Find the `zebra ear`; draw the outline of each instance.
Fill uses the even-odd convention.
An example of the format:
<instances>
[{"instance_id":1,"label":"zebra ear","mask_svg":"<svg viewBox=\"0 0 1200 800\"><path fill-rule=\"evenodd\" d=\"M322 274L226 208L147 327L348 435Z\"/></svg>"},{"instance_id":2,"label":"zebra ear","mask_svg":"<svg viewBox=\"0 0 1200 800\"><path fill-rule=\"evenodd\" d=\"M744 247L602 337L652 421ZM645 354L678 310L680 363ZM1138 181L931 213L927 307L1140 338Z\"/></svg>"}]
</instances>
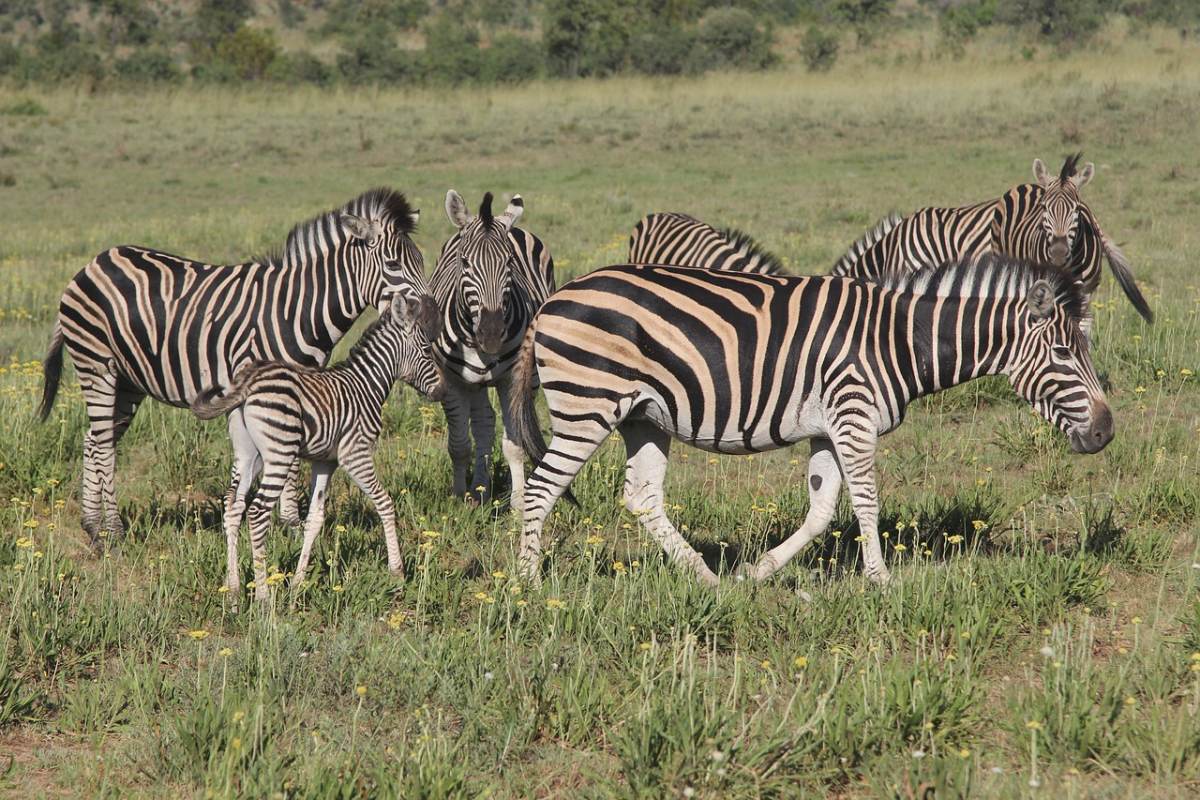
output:
<instances>
[{"instance_id":1,"label":"zebra ear","mask_svg":"<svg viewBox=\"0 0 1200 800\"><path fill-rule=\"evenodd\" d=\"M1027 297L1027 306L1030 317L1035 320L1047 318L1053 313L1056 305L1056 296L1053 288L1048 281L1042 279L1037 281L1030 287Z\"/></svg>"},{"instance_id":2,"label":"zebra ear","mask_svg":"<svg viewBox=\"0 0 1200 800\"><path fill-rule=\"evenodd\" d=\"M369 245L373 244L383 235L382 226L378 220L369 220L344 211L341 216L341 220L344 227L351 236L364 242Z\"/></svg>"},{"instance_id":3,"label":"zebra ear","mask_svg":"<svg viewBox=\"0 0 1200 800\"><path fill-rule=\"evenodd\" d=\"M470 221L470 213L464 199L455 190L451 189L447 193L445 203L445 207L448 218L455 227L461 229Z\"/></svg>"},{"instance_id":4,"label":"zebra ear","mask_svg":"<svg viewBox=\"0 0 1200 800\"><path fill-rule=\"evenodd\" d=\"M1037 183L1044 187L1048 185L1050 178L1049 174L1043 161L1039 158L1035 158L1033 162L1033 173Z\"/></svg>"},{"instance_id":5,"label":"zebra ear","mask_svg":"<svg viewBox=\"0 0 1200 800\"><path fill-rule=\"evenodd\" d=\"M389 311L394 321L406 328L411 327L419 311L420 301L416 294L409 288L401 286L391 296Z\"/></svg>"},{"instance_id":6,"label":"zebra ear","mask_svg":"<svg viewBox=\"0 0 1200 800\"><path fill-rule=\"evenodd\" d=\"M506 229L511 229L519 219L523 213L524 207L523 199L519 194L515 194L510 201L504 213L500 218Z\"/></svg>"},{"instance_id":7,"label":"zebra ear","mask_svg":"<svg viewBox=\"0 0 1200 800\"><path fill-rule=\"evenodd\" d=\"M1075 185L1076 189L1080 189L1092 180L1094 176L1094 163L1088 162L1071 180Z\"/></svg>"}]
</instances>

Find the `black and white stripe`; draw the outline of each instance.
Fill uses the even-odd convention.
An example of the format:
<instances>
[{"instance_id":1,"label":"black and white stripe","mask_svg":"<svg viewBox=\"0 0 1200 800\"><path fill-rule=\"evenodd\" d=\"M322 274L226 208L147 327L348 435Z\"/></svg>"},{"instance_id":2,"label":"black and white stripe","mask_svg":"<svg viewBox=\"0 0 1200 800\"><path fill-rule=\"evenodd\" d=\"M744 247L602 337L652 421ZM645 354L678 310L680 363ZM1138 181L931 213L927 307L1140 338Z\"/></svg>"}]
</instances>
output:
<instances>
[{"instance_id":1,"label":"black and white stripe","mask_svg":"<svg viewBox=\"0 0 1200 800\"><path fill-rule=\"evenodd\" d=\"M780 260L748 235L733 228L719 230L689 215L677 212L658 212L649 214L637 223L631 236L628 262L635 264L652 264L691 267L763 274L787 274Z\"/></svg>"},{"instance_id":2,"label":"black and white stripe","mask_svg":"<svg viewBox=\"0 0 1200 800\"><path fill-rule=\"evenodd\" d=\"M547 301L532 323L515 371L513 419L526 421L535 378L541 382L550 411L553 438L546 450L524 423L517 435L538 464L527 479L520 560L527 575L537 577L542 527L550 510L584 464L613 431L620 431L627 449L626 503L673 559L691 567L708 584L718 579L665 516L663 485L671 437L718 454L760 452L812 439L809 479L811 508L802 528L760 560L751 577L767 578L827 527L844 477L862 530L865 571L875 581L888 579L876 533L877 503L874 464L877 438L898 426L912 399L988 374L1006 374L1019 395L1066 434L1076 452L1098 452L1113 436L1112 416L1093 369L1087 339L1079 330L1083 301L1076 282L1062 270L987 255L977 262L956 262L881 285L838 277L784 277L637 265L608 266L570 282Z\"/></svg>"},{"instance_id":3,"label":"black and white stripe","mask_svg":"<svg viewBox=\"0 0 1200 800\"><path fill-rule=\"evenodd\" d=\"M1154 315L1137 285L1126 257L1102 231L1091 209L1080 199L1079 192L1094 176L1094 165L1089 163L1079 170L1079 153L1066 159L1057 177L1050 174L1039 158L1032 164L1036 183L1016 186L999 199L962 207L921 209L904 218L888 217L858 241L832 268L831 274L874 281L957 259L977 258L987 252L1065 268L1077 279L1086 300L1096 291L1102 270L1102 259L1106 259L1121 288L1143 318L1152 323ZM1090 325L1090 316L1085 316L1085 331Z\"/></svg>"},{"instance_id":4,"label":"black and white stripe","mask_svg":"<svg viewBox=\"0 0 1200 800\"><path fill-rule=\"evenodd\" d=\"M238 535L251 483L261 474L260 485L248 509L256 599L268 599L265 542L270 520L270 512L301 458L312 462L311 499L294 585L303 583L313 544L323 524L327 482L338 464L372 500L383 524L389 569L397 574L403 573L391 497L378 480L372 457L381 429L381 410L395 381L404 380L430 399L439 399L445 387L428 342L417 320L421 307L418 295L404 286L392 295L389 307L356 344L346 360L329 369L258 361L243 368L223 397L218 387L201 391L190 407L203 420L227 414L237 468L225 498L224 526L227 542L227 584L233 604L239 598Z\"/></svg>"},{"instance_id":5,"label":"black and white stripe","mask_svg":"<svg viewBox=\"0 0 1200 800\"><path fill-rule=\"evenodd\" d=\"M512 477L511 503L518 507L524 480L524 452L508 435L513 423L508 416L510 373L528 324L541 304L555 289L554 262L541 239L515 225L525 209L521 195L514 195L503 215L493 216L491 192L485 194L478 215L471 216L462 197L452 189L446 195L447 216L458 230L444 245L431 280L432 290L444 316L441 334L435 341L435 353L446 375L448 387L443 402L448 428L448 447L453 465L453 493L460 497L468 493L481 503L491 496L495 413L488 395L488 387L497 387L503 418L502 449ZM472 438L474 445L474 467L472 471Z\"/></svg>"},{"instance_id":6,"label":"black and white stripe","mask_svg":"<svg viewBox=\"0 0 1200 800\"><path fill-rule=\"evenodd\" d=\"M44 420L53 406L60 378L64 345L74 362L91 423L84 445L82 524L96 544L102 531L118 536L122 531L114 490L115 448L145 397L186 408L204 387L229 383L242 365L263 359L313 366L324 364L333 347L366 307L380 305L396 287L411 286L421 295L421 320L432 337L440 319L427 287L422 258L410 237L419 216L400 192L378 188L292 229L281 254L231 266L208 264L137 246L118 246L100 254L73 278L64 291L45 369L41 415ZM293 493L288 493L283 516L297 518Z\"/></svg>"}]
</instances>

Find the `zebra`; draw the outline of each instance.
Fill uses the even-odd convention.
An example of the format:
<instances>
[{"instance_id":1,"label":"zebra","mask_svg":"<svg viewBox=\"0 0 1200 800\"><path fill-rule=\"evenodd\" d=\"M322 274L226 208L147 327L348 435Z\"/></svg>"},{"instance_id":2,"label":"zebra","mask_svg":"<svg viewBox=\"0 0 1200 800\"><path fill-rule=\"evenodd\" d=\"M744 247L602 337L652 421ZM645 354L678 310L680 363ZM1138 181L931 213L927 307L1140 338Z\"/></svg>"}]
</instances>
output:
<instances>
[{"instance_id":1,"label":"zebra","mask_svg":"<svg viewBox=\"0 0 1200 800\"><path fill-rule=\"evenodd\" d=\"M1102 230L1091 208L1080 199L1080 190L1091 181L1096 168L1089 162L1080 169L1081 152L1067 157L1055 178L1040 159L1033 160L1034 183L1015 186L1000 198L962 207L921 209L905 217L889 216L856 242L831 270L831 274L877 281L897 273L916 270L953 259L974 258L988 252L1067 268L1079 282L1086 302L1099 286L1102 254L1129 301L1147 322L1152 323L1155 316L1134 280L1131 264L1116 244ZM1092 321L1090 311L1085 314L1083 328L1089 333Z\"/></svg>"},{"instance_id":2,"label":"zebra","mask_svg":"<svg viewBox=\"0 0 1200 800\"><path fill-rule=\"evenodd\" d=\"M227 544L227 587L235 609L239 595L238 536L251 482L261 473L260 487L248 510L256 600L268 600L265 542L270 520L270 512L301 458L312 462L311 499L293 585L303 584L313 544L323 524L328 479L339 464L374 504L383 525L389 571L403 577L392 499L378 480L372 455L381 430L381 410L394 383L402 379L431 400L441 399L445 384L418 321L422 299L412 290L402 285L379 318L353 347L345 360L328 368L256 360L241 369L225 394L219 386L202 390L191 403L192 412L205 421L226 413L237 466L225 497L224 528Z\"/></svg>"},{"instance_id":3,"label":"zebra","mask_svg":"<svg viewBox=\"0 0 1200 800\"><path fill-rule=\"evenodd\" d=\"M747 234L732 228L719 230L689 215L677 212L655 212L647 215L637 223L631 236L628 261L635 264L657 264L764 274L787 274L781 261Z\"/></svg>"},{"instance_id":4,"label":"zebra","mask_svg":"<svg viewBox=\"0 0 1200 800\"><path fill-rule=\"evenodd\" d=\"M517 509L524 486L524 450L509 436L514 421L508 416L510 373L527 326L542 302L555 290L554 263L541 239L515 225L525 209L521 195L514 195L503 214L493 216L491 192L485 193L477 215L471 216L464 200L453 188L446 194L446 213L457 232L445 242L431 280L432 291L444 314L441 335L434 341L434 351L447 377L448 387L442 402L448 426L448 448L453 466L452 492L458 497L470 494L480 504L490 498L495 415L486 389L496 387L503 417L502 450L510 471L512 488L510 504ZM468 428L474 441L474 465L470 486L467 482L472 456Z\"/></svg>"},{"instance_id":5,"label":"zebra","mask_svg":"<svg viewBox=\"0 0 1200 800\"><path fill-rule=\"evenodd\" d=\"M413 286L420 294L418 320L432 339L441 320L425 279L422 257L411 237L420 216L401 193L388 188L369 190L342 206L294 227L286 238L283 251L233 266L212 265L139 246L116 246L99 254L70 281L62 296L44 369L44 387L39 412L44 421L53 407L61 377L64 347L72 357L88 411L89 427L83 447L82 524L96 549L104 548L104 536L120 537L123 533L115 496L115 449L146 396L185 409L204 387L228 383L241 366L261 358L314 367L325 363L334 346L367 306L380 306L397 287ZM285 522L300 522L291 482L280 504Z\"/></svg>"},{"instance_id":6,"label":"zebra","mask_svg":"<svg viewBox=\"0 0 1200 800\"><path fill-rule=\"evenodd\" d=\"M878 509L874 465L878 437L898 427L911 400L987 374L1006 374L1017 393L1064 433L1077 453L1098 453L1113 438L1113 417L1095 374L1086 337L1079 330L1085 301L1074 277L1059 268L990 255L975 262L961 260L879 284L840 277L770 276L631 264L605 267L569 282L545 303L528 330L514 373L512 417L522 422L515 434L537 465L527 479L519 559L523 575L538 581L543 523L556 501L601 443L614 431L620 431L635 484L625 503L673 561L691 568L703 583L716 586L718 578L674 527L665 512L663 486L671 437L713 453L755 453L811 439L808 479L811 505L802 527L743 573L761 582L779 569L830 523L844 477L863 536L864 572L877 583L889 580L877 533ZM528 423L535 379L540 380L550 411L553 437L547 448Z\"/></svg>"}]
</instances>

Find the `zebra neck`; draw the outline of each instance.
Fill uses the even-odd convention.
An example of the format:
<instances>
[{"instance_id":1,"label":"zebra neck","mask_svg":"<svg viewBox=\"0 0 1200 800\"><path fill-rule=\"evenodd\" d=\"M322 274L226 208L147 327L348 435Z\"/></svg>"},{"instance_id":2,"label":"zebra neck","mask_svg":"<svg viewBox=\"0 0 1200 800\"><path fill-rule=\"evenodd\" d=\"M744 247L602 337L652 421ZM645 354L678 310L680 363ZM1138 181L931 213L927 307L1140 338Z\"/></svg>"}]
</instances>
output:
<instances>
[{"instance_id":1,"label":"zebra neck","mask_svg":"<svg viewBox=\"0 0 1200 800\"><path fill-rule=\"evenodd\" d=\"M910 356L914 369L901 371L908 400L947 389L985 375L1005 374L1009 367L1009 361L1017 350L1019 332L1016 299L1006 297L919 297L910 305L908 317L902 320L912 333L908 340L912 348Z\"/></svg>"},{"instance_id":2,"label":"zebra neck","mask_svg":"<svg viewBox=\"0 0 1200 800\"><path fill-rule=\"evenodd\" d=\"M349 249L344 242L335 242L330 249L314 248L310 251L294 247L285 252L282 265L290 286L284 293L283 312L293 324L289 325L305 343L318 348L328 354L370 303L359 283L357 266L349 257Z\"/></svg>"},{"instance_id":3,"label":"zebra neck","mask_svg":"<svg viewBox=\"0 0 1200 800\"><path fill-rule=\"evenodd\" d=\"M397 379L401 332L385 318L373 324L351 350L345 361L338 365L339 369L357 376L370 390L372 397L382 405Z\"/></svg>"}]
</instances>

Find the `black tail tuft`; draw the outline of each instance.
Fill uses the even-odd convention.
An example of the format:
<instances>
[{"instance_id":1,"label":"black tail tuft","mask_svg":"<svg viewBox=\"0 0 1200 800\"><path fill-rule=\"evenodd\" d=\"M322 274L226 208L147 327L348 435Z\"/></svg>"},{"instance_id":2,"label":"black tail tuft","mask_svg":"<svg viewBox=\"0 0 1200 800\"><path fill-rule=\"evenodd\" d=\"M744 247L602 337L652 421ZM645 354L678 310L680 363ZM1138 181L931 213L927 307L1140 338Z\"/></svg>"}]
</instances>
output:
<instances>
[{"instance_id":1,"label":"black tail tuft","mask_svg":"<svg viewBox=\"0 0 1200 800\"><path fill-rule=\"evenodd\" d=\"M49 349L43 361L43 367L44 373L42 398L38 412L40 419L46 421L55 402L61 378L63 358L64 335L60 323L56 321Z\"/></svg>"},{"instance_id":2,"label":"black tail tuft","mask_svg":"<svg viewBox=\"0 0 1200 800\"><path fill-rule=\"evenodd\" d=\"M509 397L510 415L514 423L514 430L509 432L530 458L536 467L544 457L548 449L538 422L534 401L534 374L536 369L534 353L534 327L532 323L527 330L518 358L512 370L512 383ZM578 508L579 503L568 487L562 496Z\"/></svg>"},{"instance_id":3,"label":"black tail tuft","mask_svg":"<svg viewBox=\"0 0 1200 800\"><path fill-rule=\"evenodd\" d=\"M1136 283L1131 266L1126 258L1117 245L1102 234L1101 238L1105 255L1111 270L1115 278L1127 297L1144 320L1152 325L1154 321L1154 313Z\"/></svg>"}]
</instances>

